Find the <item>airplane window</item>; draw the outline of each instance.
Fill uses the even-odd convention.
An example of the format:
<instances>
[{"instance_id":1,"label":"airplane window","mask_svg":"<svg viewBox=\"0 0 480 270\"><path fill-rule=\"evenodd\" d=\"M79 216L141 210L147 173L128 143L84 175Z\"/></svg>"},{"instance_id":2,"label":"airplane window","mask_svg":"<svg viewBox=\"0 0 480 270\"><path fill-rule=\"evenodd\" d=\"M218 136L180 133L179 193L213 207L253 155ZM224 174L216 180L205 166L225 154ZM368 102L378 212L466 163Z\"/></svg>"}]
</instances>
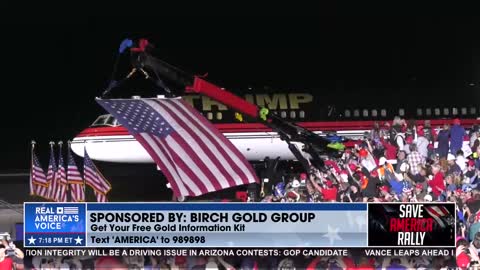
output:
<instances>
[{"instance_id":1,"label":"airplane window","mask_svg":"<svg viewBox=\"0 0 480 270\"><path fill-rule=\"evenodd\" d=\"M443 114L446 116L450 115L449 114L449 108L444 108L443 110Z\"/></svg>"},{"instance_id":2,"label":"airplane window","mask_svg":"<svg viewBox=\"0 0 480 270\"><path fill-rule=\"evenodd\" d=\"M349 118L350 116L351 118L351 114L350 110L346 109L344 113L345 117Z\"/></svg>"},{"instance_id":3,"label":"airplane window","mask_svg":"<svg viewBox=\"0 0 480 270\"><path fill-rule=\"evenodd\" d=\"M432 111L431 108L427 108L426 110L426 114L427 116L431 116L432 115Z\"/></svg>"},{"instance_id":4,"label":"airplane window","mask_svg":"<svg viewBox=\"0 0 480 270\"><path fill-rule=\"evenodd\" d=\"M434 111L435 116L439 116L440 114L440 109L439 108L435 108Z\"/></svg>"},{"instance_id":5,"label":"airplane window","mask_svg":"<svg viewBox=\"0 0 480 270\"><path fill-rule=\"evenodd\" d=\"M458 108L452 108L452 114L454 115L458 115Z\"/></svg>"},{"instance_id":6,"label":"airplane window","mask_svg":"<svg viewBox=\"0 0 480 270\"><path fill-rule=\"evenodd\" d=\"M476 108L475 107L471 107L470 109L470 113L471 115L475 115L476 113Z\"/></svg>"},{"instance_id":7,"label":"airplane window","mask_svg":"<svg viewBox=\"0 0 480 270\"><path fill-rule=\"evenodd\" d=\"M208 120L212 120L213 119L213 115L212 112L208 112L207 114L207 118Z\"/></svg>"},{"instance_id":8,"label":"airplane window","mask_svg":"<svg viewBox=\"0 0 480 270\"><path fill-rule=\"evenodd\" d=\"M360 115L360 113L358 109L357 109L355 110L354 111L354 117L359 117Z\"/></svg>"},{"instance_id":9,"label":"airplane window","mask_svg":"<svg viewBox=\"0 0 480 270\"><path fill-rule=\"evenodd\" d=\"M296 119L296 112L295 111L291 111L290 114L290 118L294 119L295 117Z\"/></svg>"},{"instance_id":10,"label":"airplane window","mask_svg":"<svg viewBox=\"0 0 480 270\"><path fill-rule=\"evenodd\" d=\"M281 111L281 118L286 118L286 112L285 111Z\"/></svg>"},{"instance_id":11,"label":"airplane window","mask_svg":"<svg viewBox=\"0 0 480 270\"><path fill-rule=\"evenodd\" d=\"M97 118L91 126L110 126L114 127L116 126L120 126L120 124L118 122L112 115L108 114L106 115L102 115Z\"/></svg>"},{"instance_id":12,"label":"airplane window","mask_svg":"<svg viewBox=\"0 0 480 270\"><path fill-rule=\"evenodd\" d=\"M223 118L223 114L221 112L217 112L216 116L217 120L221 120Z\"/></svg>"},{"instance_id":13,"label":"airplane window","mask_svg":"<svg viewBox=\"0 0 480 270\"><path fill-rule=\"evenodd\" d=\"M378 115L378 111L375 109L373 109L371 113L372 117L377 117Z\"/></svg>"},{"instance_id":14,"label":"airplane window","mask_svg":"<svg viewBox=\"0 0 480 270\"><path fill-rule=\"evenodd\" d=\"M387 115L386 109L382 109L381 111L381 115L382 117L386 117Z\"/></svg>"},{"instance_id":15,"label":"airplane window","mask_svg":"<svg viewBox=\"0 0 480 270\"><path fill-rule=\"evenodd\" d=\"M110 126L116 126L116 123L118 123L116 119L111 115L109 115L105 121L105 125Z\"/></svg>"},{"instance_id":16,"label":"airplane window","mask_svg":"<svg viewBox=\"0 0 480 270\"><path fill-rule=\"evenodd\" d=\"M467 108L463 107L461 109L461 113L462 115L466 115L467 113Z\"/></svg>"},{"instance_id":17,"label":"airplane window","mask_svg":"<svg viewBox=\"0 0 480 270\"><path fill-rule=\"evenodd\" d=\"M399 108L399 116L404 116L405 115L405 111L402 107L400 110Z\"/></svg>"},{"instance_id":18,"label":"airplane window","mask_svg":"<svg viewBox=\"0 0 480 270\"><path fill-rule=\"evenodd\" d=\"M417 108L417 116L422 116L423 114L423 110L421 108Z\"/></svg>"},{"instance_id":19,"label":"airplane window","mask_svg":"<svg viewBox=\"0 0 480 270\"><path fill-rule=\"evenodd\" d=\"M369 114L367 109L364 109L363 112L363 117L368 117Z\"/></svg>"},{"instance_id":20,"label":"airplane window","mask_svg":"<svg viewBox=\"0 0 480 270\"><path fill-rule=\"evenodd\" d=\"M305 113L303 110L299 112L299 117L301 118L305 118Z\"/></svg>"}]
</instances>

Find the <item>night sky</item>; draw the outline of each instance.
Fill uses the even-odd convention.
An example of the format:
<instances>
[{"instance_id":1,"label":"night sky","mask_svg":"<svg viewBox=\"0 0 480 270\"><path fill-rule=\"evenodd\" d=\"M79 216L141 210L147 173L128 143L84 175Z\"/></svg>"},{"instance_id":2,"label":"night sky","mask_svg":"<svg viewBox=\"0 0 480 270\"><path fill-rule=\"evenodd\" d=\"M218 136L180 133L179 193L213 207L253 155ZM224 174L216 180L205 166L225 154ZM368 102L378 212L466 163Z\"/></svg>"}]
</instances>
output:
<instances>
[{"instance_id":1,"label":"night sky","mask_svg":"<svg viewBox=\"0 0 480 270\"><path fill-rule=\"evenodd\" d=\"M452 90L464 87L480 88L480 21L478 17L442 14L436 16L395 14L364 16L322 11L315 15L313 11L302 17L284 15L272 17L260 14L255 16L191 17L165 17L165 12L159 12L159 16L116 17L82 16L40 20L26 19L10 20L2 25L2 58L1 93L2 137L0 173L19 169L28 170L30 140L35 139L39 144L42 160L46 166L49 140L69 140L94 121L103 111L94 101L95 96L99 96L108 83L118 46L122 39L146 37L156 45L162 59L184 69L200 74L209 72L209 78L225 87L269 86L280 89L304 89L308 91L333 91L339 94L353 93L369 87L373 92L402 88L406 95L419 94L418 88L430 94L442 89ZM446 100L448 96L436 94L439 100Z\"/></svg>"}]
</instances>

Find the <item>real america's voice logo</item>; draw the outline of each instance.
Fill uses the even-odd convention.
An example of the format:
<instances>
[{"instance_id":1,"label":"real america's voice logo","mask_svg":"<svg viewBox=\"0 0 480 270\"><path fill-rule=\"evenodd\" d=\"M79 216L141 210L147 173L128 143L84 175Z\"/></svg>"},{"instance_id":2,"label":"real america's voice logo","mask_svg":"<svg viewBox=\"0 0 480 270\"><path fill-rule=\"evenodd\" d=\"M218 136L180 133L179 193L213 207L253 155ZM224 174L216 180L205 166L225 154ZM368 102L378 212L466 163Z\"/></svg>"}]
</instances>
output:
<instances>
[{"instance_id":1,"label":"real america's voice logo","mask_svg":"<svg viewBox=\"0 0 480 270\"><path fill-rule=\"evenodd\" d=\"M46 246L50 247L57 246L85 246L85 233L86 229L85 218L86 209L84 204L50 203L29 203L25 204L24 229L24 236L27 241L25 242L26 246L37 247Z\"/></svg>"}]
</instances>

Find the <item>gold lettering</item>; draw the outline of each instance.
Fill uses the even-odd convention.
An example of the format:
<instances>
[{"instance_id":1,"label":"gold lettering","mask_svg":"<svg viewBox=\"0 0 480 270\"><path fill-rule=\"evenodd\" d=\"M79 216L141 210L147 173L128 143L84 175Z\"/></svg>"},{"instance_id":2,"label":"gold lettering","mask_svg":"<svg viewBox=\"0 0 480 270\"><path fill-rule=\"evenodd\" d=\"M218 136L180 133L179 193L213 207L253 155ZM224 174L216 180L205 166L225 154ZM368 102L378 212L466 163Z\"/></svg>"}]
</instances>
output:
<instances>
[{"instance_id":1,"label":"gold lettering","mask_svg":"<svg viewBox=\"0 0 480 270\"><path fill-rule=\"evenodd\" d=\"M261 107L265 107L271 110L276 110L279 106L280 108L281 109L288 109L287 99L285 94L273 94L271 98L270 95L266 94L257 94L256 97L257 101L257 105Z\"/></svg>"},{"instance_id":2,"label":"gold lettering","mask_svg":"<svg viewBox=\"0 0 480 270\"><path fill-rule=\"evenodd\" d=\"M308 103L313 101L313 97L311 94L303 93L298 93L293 94L288 94L289 99L290 103L290 109L298 109L300 108L299 104L302 103Z\"/></svg>"},{"instance_id":3,"label":"gold lettering","mask_svg":"<svg viewBox=\"0 0 480 270\"><path fill-rule=\"evenodd\" d=\"M183 99L192 106L195 107L195 100L200 99L200 96L198 95L185 95L187 96L182 96L182 100Z\"/></svg>"},{"instance_id":4,"label":"gold lettering","mask_svg":"<svg viewBox=\"0 0 480 270\"><path fill-rule=\"evenodd\" d=\"M202 96L202 110L205 111L210 111L212 110L212 106L217 106L218 110L227 110L227 107L223 104L219 102L215 101L208 97L204 96Z\"/></svg>"},{"instance_id":5,"label":"gold lettering","mask_svg":"<svg viewBox=\"0 0 480 270\"><path fill-rule=\"evenodd\" d=\"M245 96L245 100L246 100L251 103L254 104L255 104L254 98L252 94L246 94Z\"/></svg>"}]
</instances>

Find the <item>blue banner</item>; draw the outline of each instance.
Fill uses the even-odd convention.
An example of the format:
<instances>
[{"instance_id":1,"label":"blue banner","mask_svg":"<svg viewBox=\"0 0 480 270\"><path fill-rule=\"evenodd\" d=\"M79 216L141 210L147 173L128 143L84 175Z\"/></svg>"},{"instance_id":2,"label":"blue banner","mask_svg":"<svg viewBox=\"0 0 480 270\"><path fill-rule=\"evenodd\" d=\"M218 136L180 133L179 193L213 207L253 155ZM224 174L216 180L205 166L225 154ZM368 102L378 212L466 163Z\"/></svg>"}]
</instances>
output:
<instances>
[{"instance_id":1,"label":"blue banner","mask_svg":"<svg viewBox=\"0 0 480 270\"><path fill-rule=\"evenodd\" d=\"M106 203L25 203L25 247L185 247L299 247L303 246L320 247L367 246L367 205L360 203L342 204L328 203L323 204L299 203L291 204L283 203Z\"/></svg>"},{"instance_id":2,"label":"blue banner","mask_svg":"<svg viewBox=\"0 0 480 270\"><path fill-rule=\"evenodd\" d=\"M48 247L52 246L65 247L86 247L86 204L82 203L25 203L24 208L24 245L27 247Z\"/></svg>"}]
</instances>

